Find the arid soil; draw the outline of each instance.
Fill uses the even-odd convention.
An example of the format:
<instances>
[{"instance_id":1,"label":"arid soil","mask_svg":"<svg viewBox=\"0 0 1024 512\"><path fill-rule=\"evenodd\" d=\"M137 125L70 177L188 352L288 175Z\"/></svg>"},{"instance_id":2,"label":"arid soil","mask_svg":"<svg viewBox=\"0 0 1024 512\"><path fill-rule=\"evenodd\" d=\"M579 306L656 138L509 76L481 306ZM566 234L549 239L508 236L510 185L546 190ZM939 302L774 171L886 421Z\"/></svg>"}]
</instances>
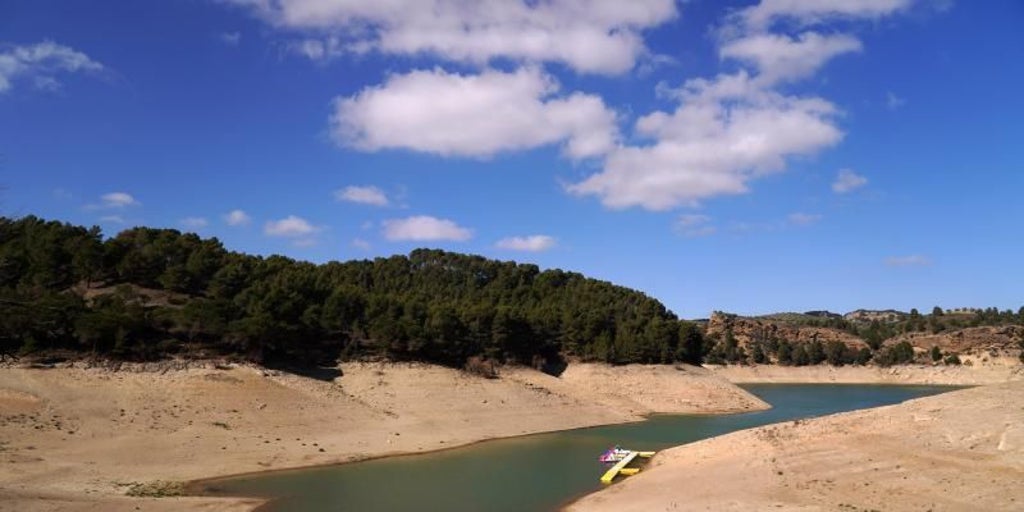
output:
<instances>
[{"instance_id":1,"label":"arid soil","mask_svg":"<svg viewBox=\"0 0 1024 512\"><path fill-rule=\"evenodd\" d=\"M0 511L96 510L249 510L258 503L248 500L177 497L184 481L246 472L357 460L364 458L438 449L498 437L640 420L647 414L669 412L712 413L762 409L768 405L706 369L688 366L608 366L573 364L558 378L528 369L502 369L500 379L486 379L450 369L420 364L342 364L342 376L324 381L247 366L218 369L211 363L190 368L126 365L117 371L79 366L49 369L0 368ZM158 494L166 497L132 497L127 494Z\"/></svg>"},{"instance_id":2,"label":"arid soil","mask_svg":"<svg viewBox=\"0 0 1024 512\"><path fill-rule=\"evenodd\" d=\"M659 453L642 473L569 505L569 511L637 511L676 510L753 511L775 510L826 511L997 511L1024 510L1024 382L1018 381L963 390L880 408L765 426L670 449Z\"/></svg>"},{"instance_id":3,"label":"arid soil","mask_svg":"<svg viewBox=\"0 0 1024 512\"><path fill-rule=\"evenodd\" d=\"M896 384L907 385L918 384L941 385L979 385L999 383L1015 380L1024 380L1024 367L1016 357L988 358L985 363L966 365L900 365L888 367L870 366L850 366L836 367L824 365L793 367L775 365L727 366L708 366L714 373L737 384L758 383L835 383L858 384Z\"/></svg>"}]
</instances>

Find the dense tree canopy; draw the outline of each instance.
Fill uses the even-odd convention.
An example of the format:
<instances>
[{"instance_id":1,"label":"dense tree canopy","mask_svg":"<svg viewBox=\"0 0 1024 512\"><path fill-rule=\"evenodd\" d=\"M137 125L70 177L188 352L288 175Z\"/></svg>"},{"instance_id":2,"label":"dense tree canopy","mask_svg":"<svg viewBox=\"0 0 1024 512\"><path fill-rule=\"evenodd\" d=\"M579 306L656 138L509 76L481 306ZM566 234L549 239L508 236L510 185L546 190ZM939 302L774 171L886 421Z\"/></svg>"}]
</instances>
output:
<instances>
[{"instance_id":1,"label":"dense tree canopy","mask_svg":"<svg viewBox=\"0 0 1024 512\"><path fill-rule=\"evenodd\" d=\"M539 366L556 365L566 356L614 363L700 361L705 344L699 328L679 320L659 302L641 293L573 273L422 248L404 256L316 265L279 256L261 257L228 252L219 241L167 229L133 228L104 241L98 228L91 229L29 217L17 219L0 218L0 351L8 353L48 350L70 350L139 360L170 355L231 355L261 362L329 362L338 358L365 357L428 361L460 367L471 357Z\"/></svg>"},{"instance_id":2,"label":"dense tree canopy","mask_svg":"<svg viewBox=\"0 0 1024 512\"><path fill-rule=\"evenodd\" d=\"M567 358L615 363L713 362L797 365L878 363L883 365L913 362L915 355L908 343L885 347L885 341L905 332L936 332L972 326L1024 323L1024 310L933 310L931 315L893 313L884 319L857 323L826 311L772 315L771 321L843 330L860 337L871 347L855 350L838 341L798 343L760 333L751 345L740 345L730 330L722 337L705 337L701 325L679 320L658 301L639 292L565 271L422 248L404 256L316 265L279 256L259 257L227 251L219 241L169 229L133 228L105 241L98 227L86 228L29 216L20 219L0 218L0 358L17 354L61 351L128 359L227 356L269 364L329 364L339 359L366 358L427 361L452 366L479 366L480 361L517 363L557 371Z\"/></svg>"}]
</instances>

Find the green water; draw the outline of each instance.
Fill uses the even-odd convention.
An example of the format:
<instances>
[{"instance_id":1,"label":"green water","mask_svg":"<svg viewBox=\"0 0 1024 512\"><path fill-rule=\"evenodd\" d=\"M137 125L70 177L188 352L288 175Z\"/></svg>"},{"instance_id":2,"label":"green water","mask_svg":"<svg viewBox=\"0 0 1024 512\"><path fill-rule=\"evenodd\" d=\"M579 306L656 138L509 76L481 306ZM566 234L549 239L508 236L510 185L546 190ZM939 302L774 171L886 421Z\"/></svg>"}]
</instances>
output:
<instances>
[{"instance_id":1,"label":"green water","mask_svg":"<svg viewBox=\"0 0 1024 512\"><path fill-rule=\"evenodd\" d=\"M583 429L493 441L441 452L373 460L359 463L245 477L217 482L209 494L274 498L270 511L311 511L552 511L574 498L601 488L598 479L606 468L596 458L605 449L615 443L634 450L658 450L764 424L879 406L946 391L950 387L918 386L822 385L752 385L743 387L773 405L769 411L723 416L701 416L685 415L657 416L645 422Z\"/></svg>"}]
</instances>

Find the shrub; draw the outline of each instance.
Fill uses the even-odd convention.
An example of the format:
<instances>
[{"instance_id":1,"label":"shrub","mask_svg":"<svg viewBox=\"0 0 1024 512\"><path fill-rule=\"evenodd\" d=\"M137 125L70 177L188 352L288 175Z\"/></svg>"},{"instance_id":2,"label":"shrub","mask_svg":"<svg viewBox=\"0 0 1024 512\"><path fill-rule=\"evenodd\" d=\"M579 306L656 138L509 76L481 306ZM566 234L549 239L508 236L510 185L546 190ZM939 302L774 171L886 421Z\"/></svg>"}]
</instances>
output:
<instances>
[{"instance_id":1,"label":"shrub","mask_svg":"<svg viewBox=\"0 0 1024 512\"><path fill-rule=\"evenodd\" d=\"M468 358L463 369L469 373L490 379L494 379L498 377L497 369L493 361L479 356L473 356Z\"/></svg>"}]
</instances>

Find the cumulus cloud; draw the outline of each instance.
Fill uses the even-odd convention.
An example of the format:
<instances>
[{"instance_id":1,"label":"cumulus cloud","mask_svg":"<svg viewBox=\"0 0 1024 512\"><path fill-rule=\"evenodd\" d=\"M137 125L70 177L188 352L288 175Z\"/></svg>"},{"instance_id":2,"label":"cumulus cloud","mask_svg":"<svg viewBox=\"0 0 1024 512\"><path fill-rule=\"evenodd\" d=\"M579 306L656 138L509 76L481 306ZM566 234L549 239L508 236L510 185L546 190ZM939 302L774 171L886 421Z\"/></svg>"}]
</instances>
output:
<instances>
[{"instance_id":1,"label":"cumulus cloud","mask_svg":"<svg viewBox=\"0 0 1024 512\"><path fill-rule=\"evenodd\" d=\"M307 237L319 231L319 229L304 219L294 215L290 215L283 219L267 222L264 227L264 233L270 236L294 238ZM311 244L302 244L306 246Z\"/></svg>"},{"instance_id":2,"label":"cumulus cloud","mask_svg":"<svg viewBox=\"0 0 1024 512\"><path fill-rule=\"evenodd\" d=\"M811 75L833 57L846 53L862 51L862 46L859 40L846 34L822 35L815 32L806 32L794 38L779 34L755 34L728 42L720 50L720 57L739 60L752 65L758 70L759 79L767 82L788 81L804 78Z\"/></svg>"},{"instance_id":3,"label":"cumulus cloud","mask_svg":"<svg viewBox=\"0 0 1024 512\"><path fill-rule=\"evenodd\" d=\"M642 31L665 23L677 15L676 0L633 0L626 2L571 0L533 2L496 0L479 2L459 0L389 0L366 2L323 0L227 0L243 6L277 28L306 36L294 48L315 60L346 53L359 54L369 52L410 56L429 55L443 60L482 65L496 58L532 63L560 62L581 73L619 74L631 70L638 60L649 53L643 42Z\"/></svg>"},{"instance_id":4,"label":"cumulus cloud","mask_svg":"<svg viewBox=\"0 0 1024 512\"><path fill-rule=\"evenodd\" d=\"M383 222L385 238L391 241L436 241L440 240L463 241L472 238L472 231L458 225L449 219L440 219L430 216L413 216L408 218L387 220Z\"/></svg>"},{"instance_id":5,"label":"cumulus cloud","mask_svg":"<svg viewBox=\"0 0 1024 512\"><path fill-rule=\"evenodd\" d=\"M488 157L502 151L522 150L555 143L564 143L564 153L573 158L583 158L601 155L614 147L617 137L614 112L607 107L599 96L577 93L561 97L551 97L560 89L556 81L536 68L524 68L511 72L488 70L475 74L449 73L440 69L414 71L389 77L384 84L365 88L354 96L336 98L330 122L332 135L338 143L369 151L384 149L406 149L448 156Z\"/></svg>"},{"instance_id":6,"label":"cumulus cloud","mask_svg":"<svg viewBox=\"0 0 1024 512\"><path fill-rule=\"evenodd\" d=\"M356 248L365 251L369 251L372 247L370 243L363 239L357 238L352 240L351 245Z\"/></svg>"},{"instance_id":7,"label":"cumulus cloud","mask_svg":"<svg viewBox=\"0 0 1024 512\"><path fill-rule=\"evenodd\" d=\"M376 206L387 206L389 203L387 196L382 190L374 186L348 186L343 189L335 191L334 194L336 200Z\"/></svg>"},{"instance_id":8,"label":"cumulus cloud","mask_svg":"<svg viewBox=\"0 0 1024 512\"><path fill-rule=\"evenodd\" d=\"M674 110L652 112L639 118L633 128L633 144L619 145L606 153L601 171L566 187L571 194L597 196L609 209L640 207L652 210L666 210L683 206L697 206L703 199L749 192L750 182L766 174L783 171L791 158L811 156L840 142L844 135L837 122L842 112L828 100L810 95L797 95L781 88L788 83L811 77L836 56L862 51L862 43L852 35L841 33L823 33L805 28L828 21L879 18L906 9L913 0L764 0L754 6L740 10L727 17L718 34L719 54L722 59L736 61L741 69L711 78L690 79L676 89L661 83L655 91L659 97L677 102ZM795 27L802 32L794 36L781 30ZM843 192L861 185L839 185Z\"/></svg>"},{"instance_id":9,"label":"cumulus cloud","mask_svg":"<svg viewBox=\"0 0 1024 512\"><path fill-rule=\"evenodd\" d=\"M0 94L9 91L13 86L16 79L26 78L37 88L47 90L59 89L60 84L53 75L58 73L95 72L103 70L103 65L77 50L49 41L44 41L33 45L11 46L0 46Z\"/></svg>"},{"instance_id":10,"label":"cumulus cloud","mask_svg":"<svg viewBox=\"0 0 1024 512\"><path fill-rule=\"evenodd\" d=\"M758 176L784 170L787 157L813 154L839 142L843 135L835 122L837 108L822 98L787 96L763 87L742 70L734 74L721 75L711 80L701 79L688 80L679 90L669 91L680 103L673 112L658 111L642 117L636 122L635 131L638 136L653 139L651 144L618 147L607 155L602 171L568 187L569 192L579 195L597 195L607 207L617 209L638 206L651 210L666 210L680 206L693 206L703 199L721 195L740 194L748 191L748 182Z\"/></svg>"},{"instance_id":11,"label":"cumulus cloud","mask_svg":"<svg viewBox=\"0 0 1024 512\"><path fill-rule=\"evenodd\" d=\"M892 267L913 267L928 266L932 263L931 259L923 255L915 254L916 255L898 256L890 257L885 260L885 265Z\"/></svg>"},{"instance_id":12,"label":"cumulus cloud","mask_svg":"<svg viewBox=\"0 0 1024 512\"><path fill-rule=\"evenodd\" d=\"M239 226L248 225L251 221L250 216L244 211L240 209L235 209L224 215L223 218L224 222L230 226Z\"/></svg>"},{"instance_id":13,"label":"cumulus cloud","mask_svg":"<svg viewBox=\"0 0 1024 512\"><path fill-rule=\"evenodd\" d=\"M179 221L184 227L194 229L200 229L208 226L208 220L203 217L187 217Z\"/></svg>"},{"instance_id":14,"label":"cumulus cloud","mask_svg":"<svg viewBox=\"0 0 1024 512\"><path fill-rule=\"evenodd\" d=\"M547 235L532 235L530 236L519 236L503 238L496 243L497 248L516 251L539 252L553 248L557 242L555 238Z\"/></svg>"},{"instance_id":15,"label":"cumulus cloud","mask_svg":"<svg viewBox=\"0 0 1024 512\"><path fill-rule=\"evenodd\" d=\"M819 222L823 217L819 214L811 214L798 212L790 214L787 218L790 224L804 226Z\"/></svg>"},{"instance_id":16,"label":"cumulus cloud","mask_svg":"<svg viewBox=\"0 0 1024 512\"><path fill-rule=\"evenodd\" d=\"M850 169L841 169L838 173L836 178L832 184L832 189L835 193L842 194L850 192L866 185L869 181L863 176L858 174Z\"/></svg>"}]
</instances>

